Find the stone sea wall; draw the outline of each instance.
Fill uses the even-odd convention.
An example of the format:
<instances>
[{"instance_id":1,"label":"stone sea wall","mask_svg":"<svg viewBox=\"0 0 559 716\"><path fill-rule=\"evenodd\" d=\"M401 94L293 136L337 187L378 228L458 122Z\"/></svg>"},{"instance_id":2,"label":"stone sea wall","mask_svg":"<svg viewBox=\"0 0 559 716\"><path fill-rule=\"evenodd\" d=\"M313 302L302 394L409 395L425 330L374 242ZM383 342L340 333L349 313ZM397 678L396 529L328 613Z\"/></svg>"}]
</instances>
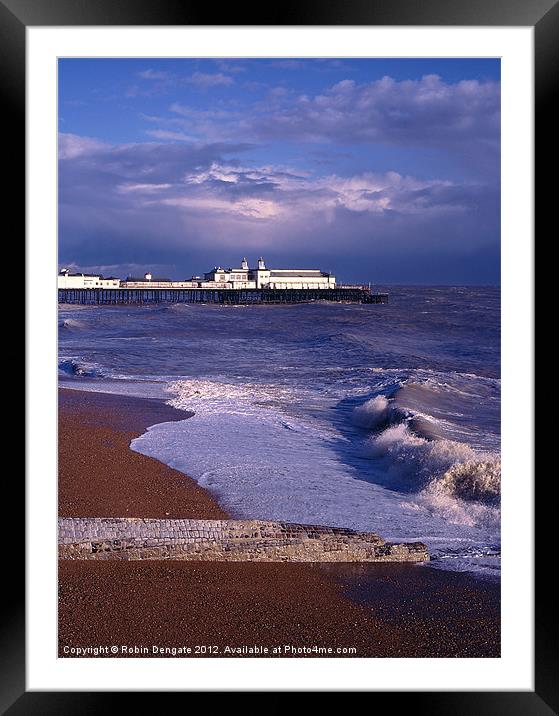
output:
<instances>
[{"instance_id":1,"label":"stone sea wall","mask_svg":"<svg viewBox=\"0 0 559 716\"><path fill-rule=\"evenodd\" d=\"M397 544L388 543L375 533L359 532L343 528L297 524L278 521L243 520L211 520L124 518L59 518L59 557L63 559L83 560L92 559L151 560L170 559L212 561L370 562L420 562L429 560L427 547L420 542Z\"/></svg>"}]
</instances>

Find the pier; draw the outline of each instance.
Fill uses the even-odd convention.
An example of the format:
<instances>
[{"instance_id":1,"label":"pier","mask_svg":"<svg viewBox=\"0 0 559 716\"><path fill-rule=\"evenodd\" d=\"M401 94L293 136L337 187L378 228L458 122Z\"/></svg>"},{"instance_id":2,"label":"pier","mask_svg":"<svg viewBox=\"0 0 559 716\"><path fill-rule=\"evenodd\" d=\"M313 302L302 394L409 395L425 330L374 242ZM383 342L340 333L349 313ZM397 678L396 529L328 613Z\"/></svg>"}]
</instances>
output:
<instances>
[{"instance_id":1,"label":"pier","mask_svg":"<svg viewBox=\"0 0 559 716\"><path fill-rule=\"evenodd\" d=\"M372 293L368 287L358 286L348 286L326 289L266 289L163 288L58 288L58 302L64 304L103 305L175 303L189 303L235 305L305 303L316 301L325 301L350 303L381 304L388 302L388 293Z\"/></svg>"}]
</instances>

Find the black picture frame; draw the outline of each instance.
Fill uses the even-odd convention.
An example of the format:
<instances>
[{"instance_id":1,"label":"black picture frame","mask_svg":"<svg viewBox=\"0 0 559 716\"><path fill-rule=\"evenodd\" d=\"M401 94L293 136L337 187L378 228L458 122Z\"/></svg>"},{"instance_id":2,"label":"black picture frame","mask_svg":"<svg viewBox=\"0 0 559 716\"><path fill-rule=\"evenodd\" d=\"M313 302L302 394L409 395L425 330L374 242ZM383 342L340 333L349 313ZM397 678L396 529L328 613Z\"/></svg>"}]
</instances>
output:
<instances>
[{"instance_id":1,"label":"black picture frame","mask_svg":"<svg viewBox=\"0 0 559 716\"><path fill-rule=\"evenodd\" d=\"M553 176L556 116L550 108L558 87L559 61L559 1L551 0L351 0L317 3L307 0L291 0L261 9L233 4L219 8L219 23L215 22L216 10L211 6L181 0L0 0L0 87L7 144L5 148L11 179L3 211L11 215L12 236L23 236L25 229L25 62L26 26L144 25L304 25L529 26L534 28L535 56L536 165L539 193L536 205L539 225L551 218L553 182L544 181L543 177ZM559 678L557 622L552 580L555 537L551 531L553 502L536 490L536 539L535 690L531 692L375 692L375 705L388 696L392 706L434 714L559 714ZM23 553L24 535L22 514L24 505L23 480L14 495L21 511L11 510L9 531L11 548L3 550L4 575L10 575L4 586L5 605L2 615L0 654L1 691L0 708L11 716L25 714L96 713L130 707L131 693L27 692L25 682L25 599ZM268 711L280 711L289 694L281 694L266 702ZM141 695L144 707L151 701L151 694ZM152 695L161 700L162 693Z\"/></svg>"}]
</instances>

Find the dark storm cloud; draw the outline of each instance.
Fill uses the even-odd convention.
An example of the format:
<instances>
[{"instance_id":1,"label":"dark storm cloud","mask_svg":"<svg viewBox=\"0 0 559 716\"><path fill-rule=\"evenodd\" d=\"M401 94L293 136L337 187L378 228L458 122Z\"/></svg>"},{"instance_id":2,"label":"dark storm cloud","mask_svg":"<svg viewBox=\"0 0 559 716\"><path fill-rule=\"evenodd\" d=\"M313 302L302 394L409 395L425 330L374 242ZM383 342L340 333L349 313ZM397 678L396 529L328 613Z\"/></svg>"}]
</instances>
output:
<instances>
[{"instance_id":1,"label":"dark storm cloud","mask_svg":"<svg viewBox=\"0 0 559 716\"><path fill-rule=\"evenodd\" d=\"M238 158L252 146L222 143L199 145L149 143L111 146L91 139L61 136L60 145L60 262L96 265L164 264L180 275L202 270L195 260L209 265L236 251L273 252L273 256L330 255L359 256L363 271L370 255L378 262L402 252L406 256L421 255L426 249L466 256L492 244L499 233L498 194L491 186L419 179L396 173L316 176L276 165L255 166Z\"/></svg>"}]
</instances>

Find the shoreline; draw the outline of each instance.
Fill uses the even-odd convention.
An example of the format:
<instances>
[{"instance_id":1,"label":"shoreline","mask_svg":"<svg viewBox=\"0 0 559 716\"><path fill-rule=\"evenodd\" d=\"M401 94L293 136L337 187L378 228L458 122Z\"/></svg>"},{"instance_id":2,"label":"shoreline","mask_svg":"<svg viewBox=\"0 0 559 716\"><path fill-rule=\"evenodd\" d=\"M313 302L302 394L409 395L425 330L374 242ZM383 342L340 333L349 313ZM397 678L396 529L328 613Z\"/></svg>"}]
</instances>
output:
<instances>
[{"instance_id":1,"label":"shoreline","mask_svg":"<svg viewBox=\"0 0 559 716\"><path fill-rule=\"evenodd\" d=\"M268 656L433 657L497 657L500 653L500 587L465 574L445 572L416 565L332 565L295 563L146 561L142 562L81 562L60 560L59 565L59 657L97 656L91 653L75 654L72 650L113 644L143 647L159 644L166 649L210 644L219 649L219 653L98 653L99 657L207 656L234 657ZM229 517L214 497L186 475L129 449L130 441L154 423L185 419L187 414L164 404L161 400L63 389L59 389L59 516L72 517L170 517L224 519ZM296 648L356 648L356 653L223 653L225 647L251 645L272 648L278 645L291 645Z\"/></svg>"},{"instance_id":2,"label":"shoreline","mask_svg":"<svg viewBox=\"0 0 559 716\"><path fill-rule=\"evenodd\" d=\"M141 398L61 388L59 392L59 466L58 501L60 517L126 517L229 519L228 513L222 509L215 498L188 476L167 466L153 458L147 457L130 449L130 441L144 433L149 426L159 423L187 419L190 414L174 408L155 398Z\"/></svg>"}]
</instances>

